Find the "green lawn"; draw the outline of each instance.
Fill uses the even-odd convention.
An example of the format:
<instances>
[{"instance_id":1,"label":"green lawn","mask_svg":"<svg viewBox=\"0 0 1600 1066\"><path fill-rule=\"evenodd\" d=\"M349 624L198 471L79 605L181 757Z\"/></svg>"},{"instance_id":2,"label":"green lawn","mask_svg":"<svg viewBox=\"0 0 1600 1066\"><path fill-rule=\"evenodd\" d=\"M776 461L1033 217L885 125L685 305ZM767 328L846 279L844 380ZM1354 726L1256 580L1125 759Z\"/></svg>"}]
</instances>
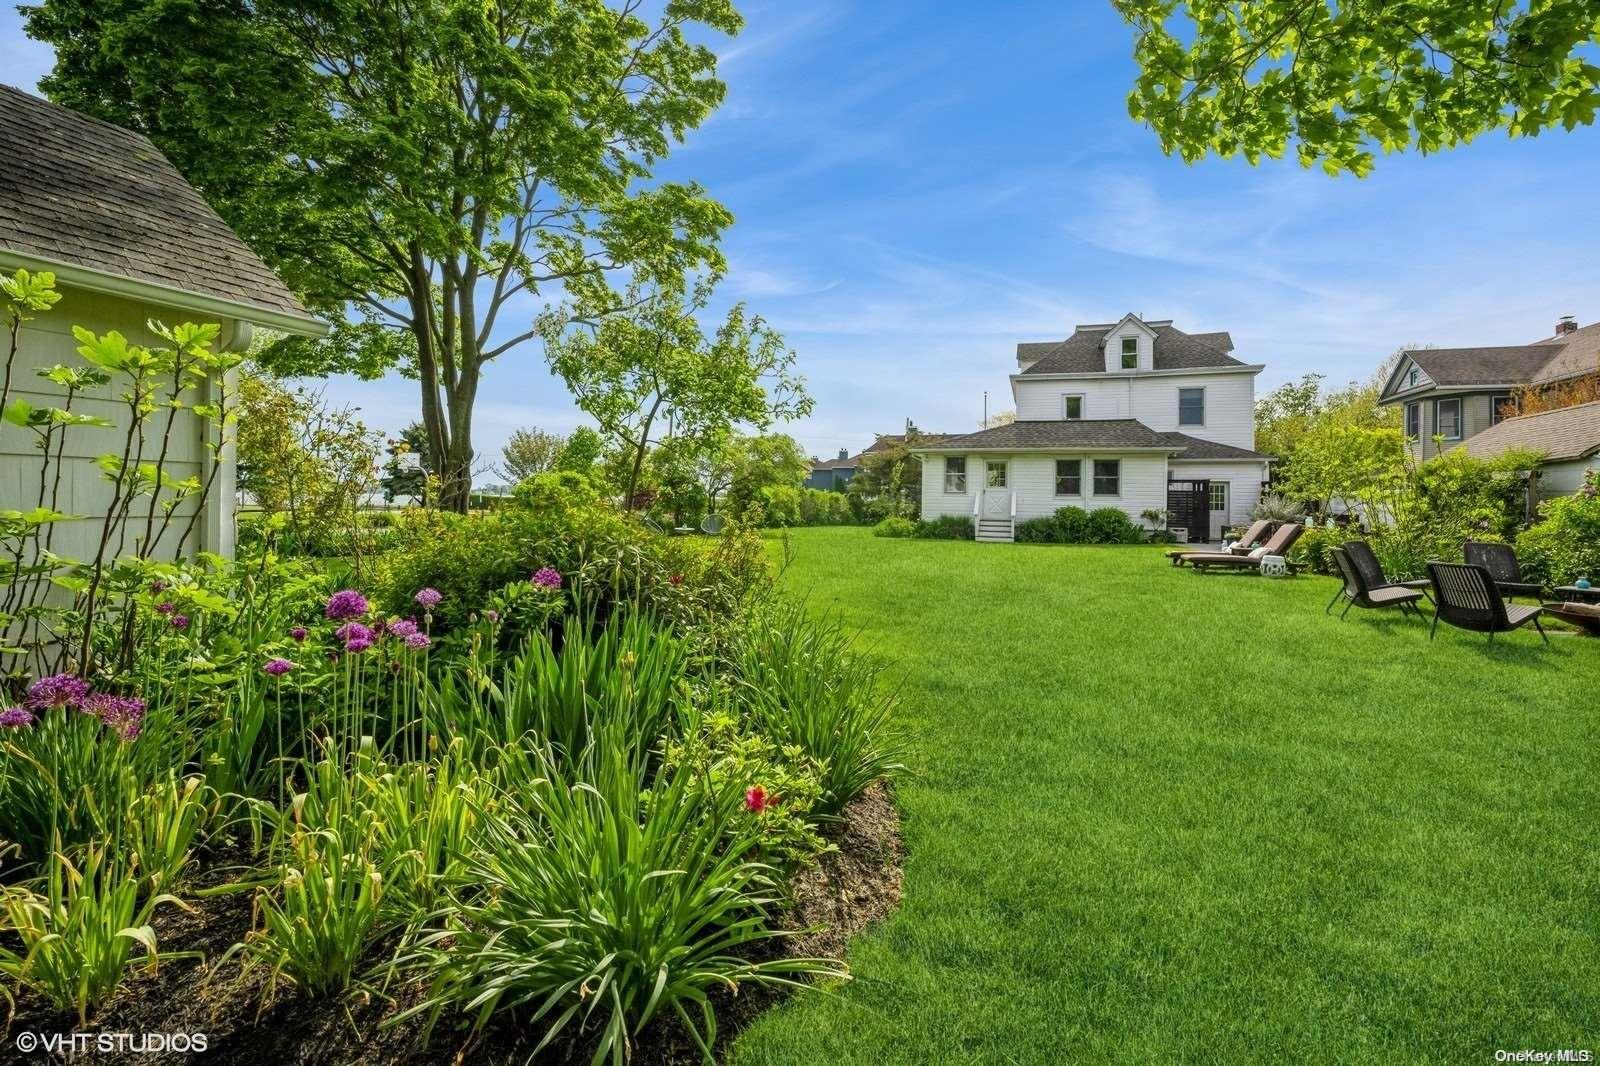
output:
<instances>
[{"instance_id":1,"label":"green lawn","mask_svg":"<svg viewBox=\"0 0 1600 1066\"><path fill-rule=\"evenodd\" d=\"M1495 640L1444 628L1432 646L1421 622L1353 610L1347 623L1322 613L1334 582L1309 575L1289 581L1173 570L1155 550L882 540L858 529L797 530L784 584L862 629L865 643L893 661L919 754L917 772L899 787L909 854L902 910L852 948L855 982L834 993L809 993L758 1022L735 1045L737 1063L1026 1062L1093 1059L1492 1061L1495 1049L1600 1047L1600 831L1596 752L1600 641L1560 634L1548 650L1531 630Z\"/></svg>"}]
</instances>

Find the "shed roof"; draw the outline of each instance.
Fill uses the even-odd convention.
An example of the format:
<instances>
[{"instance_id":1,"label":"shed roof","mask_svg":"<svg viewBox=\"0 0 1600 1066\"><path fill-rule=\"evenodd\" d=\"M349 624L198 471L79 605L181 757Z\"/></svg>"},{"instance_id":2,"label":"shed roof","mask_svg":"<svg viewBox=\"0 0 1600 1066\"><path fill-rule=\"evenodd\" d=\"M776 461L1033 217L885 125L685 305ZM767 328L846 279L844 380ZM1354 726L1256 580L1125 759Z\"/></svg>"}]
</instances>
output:
<instances>
[{"instance_id":1,"label":"shed roof","mask_svg":"<svg viewBox=\"0 0 1600 1066\"><path fill-rule=\"evenodd\" d=\"M1481 458L1492 458L1514 449L1530 449L1544 452L1547 461L1562 461L1585 458L1600 452L1600 400L1507 419L1469 438L1462 446L1468 454Z\"/></svg>"}]
</instances>

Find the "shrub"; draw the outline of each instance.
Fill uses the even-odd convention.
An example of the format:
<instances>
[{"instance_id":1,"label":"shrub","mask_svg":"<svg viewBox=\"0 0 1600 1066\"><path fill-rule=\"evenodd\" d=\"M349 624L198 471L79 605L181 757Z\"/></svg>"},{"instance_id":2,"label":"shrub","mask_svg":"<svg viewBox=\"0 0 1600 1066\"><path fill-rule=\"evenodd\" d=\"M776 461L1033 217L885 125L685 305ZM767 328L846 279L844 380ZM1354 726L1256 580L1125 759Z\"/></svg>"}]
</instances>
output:
<instances>
[{"instance_id":1,"label":"shrub","mask_svg":"<svg viewBox=\"0 0 1600 1066\"><path fill-rule=\"evenodd\" d=\"M1058 508L1050 518L1055 527L1054 542L1075 544L1091 542L1090 514L1082 508L1074 506Z\"/></svg>"},{"instance_id":2,"label":"shrub","mask_svg":"<svg viewBox=\"0 0 1600 1066\"><path fill-rule=\"evenodd\" d=\"M1104 544L1129 544L1142 542L1144 538L1143 531L1120 509L1106 507L1096 509L1088 514L1087 539L1089 543Z\"/></svg>"},{"instance_id":3,"label":"shrub","mask_svg":"<svg viewBox=\"0 0 1600 1066\"><path fill-rule=\"evenodd\" d=\"M1316 573L1337 575L1338 571L1332 553L1333 549L1354 538L1354 534L1350 530L1337 528L1313 527L1305 529L1291 549L1289 555L1290 559L1298 564L1306 566Z\"/></svg>"},{"instance_id":4,"label":"shrub","mask_svg":"<svg viewBox=\"0 0 1600 1066\"><path fill-rule=\"evenodd\" d=\"M600 492L594 482L583 473L570 470L554 470L536 474L518 483L513 489L512 498L516 505L538 511L563 511L570 508L589 507L599 502Z\"/></svg>"},{"instance_id":5,"label":"shrub","mask_svg":"<svg viewBox=\"0 0 1600 1066\"><path fill-rule=\"evenodd\" d=\"M800 525L802 520L802 490L797 487L785 485L766 485L759 490L760 503L769 525L790 527Z\"/></svg>"},{"instance_id":6,"label":"shrub","mask_svg":"<svg viewBox=\"0 0 1600 1066\"><path fill-rule=\"evenodd\" d=\"M900 538L913 538L916 534L916 525L909 519L898 517L890 517L884 519L872 528L872 534L877 537Z\"/></svg>"},{"instance_id":7,"label":"shrub","mask_svg":"<svg viewBox=\"0 0 1600 1066\"><path fill-rule=\"evenodd\" d=\"M1582 490L1574 495L1547 500L1540 505L1541 521L1518 536L1515 545L1525 570L1533 579L1546 581L1552 584L1570 584L1582 576L1600 582L1600 473L1591 471Z\"/></svg>"},{"instance_id":8,"label":"shrub","mask_svg":"<svg viewBox=\"0 0 1600 1066\"><path fill-rule=\"evenodd\" d=\"M968 540L974 539L975 533L973 520L967 516L944 515L933 519L927 519L916 522L915 536L923 539Z\"/></svg>"},{"instance_id":9,"label":"shrub","mask_svg":"<svg viewBox=\"0 0 1600 1066\"><path fill-rule=\"evenodd\" d=\"M1060 543L1060 528L1053 517L1044 516L1025 520L1017 524L1014 530L1014 539L1021 543Z\"/></svg>"},{"instance_id":10,"label":"shrub","mask_svg":"<svg viewBox=\"0 0 1600 1066\"><path fill-rule=\"evenodd\" d=\"M845 525L856 521L849 497L842 492L806 488L801 490L800 509L800 523L807 526L832 525Z\"/></svg>"}]
</instances>

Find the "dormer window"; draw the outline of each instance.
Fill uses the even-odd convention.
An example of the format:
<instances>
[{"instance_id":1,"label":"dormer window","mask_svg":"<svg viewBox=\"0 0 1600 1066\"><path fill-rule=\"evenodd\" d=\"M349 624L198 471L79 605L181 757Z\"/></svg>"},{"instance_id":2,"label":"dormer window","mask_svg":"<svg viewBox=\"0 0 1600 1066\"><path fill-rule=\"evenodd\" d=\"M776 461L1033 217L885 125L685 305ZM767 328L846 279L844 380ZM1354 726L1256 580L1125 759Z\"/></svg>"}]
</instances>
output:
<instances>
[{"instance_id":1,"label":"dormer window","mask_svg":"<svg viewBox=\"0 0 1600 1066\"><path fill-rule=\"evenodd\" d=\"M1121 368L1127 370L1136 369L1138 364L1138 339L1134 337L1123 337L1121 341Z\"/></svg>"}]
</instances>

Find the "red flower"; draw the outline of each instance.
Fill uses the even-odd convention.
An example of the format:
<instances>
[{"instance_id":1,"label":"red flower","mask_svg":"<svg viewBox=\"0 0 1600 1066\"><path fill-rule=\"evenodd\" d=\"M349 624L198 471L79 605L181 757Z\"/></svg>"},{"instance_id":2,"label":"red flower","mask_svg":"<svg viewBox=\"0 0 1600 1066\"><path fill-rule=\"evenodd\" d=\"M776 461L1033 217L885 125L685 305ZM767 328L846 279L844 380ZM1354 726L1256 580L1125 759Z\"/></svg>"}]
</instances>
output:
<instances>
[{"instance_id":1,"label":"red flower","mask_svg":"<svg viewBox=\"0 0 1600 1066\"><path fill-rule=\"evenodd\" d=\"M675 586L681 585L683 582L683 576L680 574L672 574L669 578L670 583Z\"/></svg>"},{"instance_id":2,"label":"red flower","mask_svg":"<svg viewBox=\"0 0 1600 1066\"><path fill-rule=\"evenodd\" d=\"M755 785L748 789L745 796L745 806L748 811L760 813L774 806L776 802L776 797L770 794L760 785Z\"/></svg>"}]
</instances>

